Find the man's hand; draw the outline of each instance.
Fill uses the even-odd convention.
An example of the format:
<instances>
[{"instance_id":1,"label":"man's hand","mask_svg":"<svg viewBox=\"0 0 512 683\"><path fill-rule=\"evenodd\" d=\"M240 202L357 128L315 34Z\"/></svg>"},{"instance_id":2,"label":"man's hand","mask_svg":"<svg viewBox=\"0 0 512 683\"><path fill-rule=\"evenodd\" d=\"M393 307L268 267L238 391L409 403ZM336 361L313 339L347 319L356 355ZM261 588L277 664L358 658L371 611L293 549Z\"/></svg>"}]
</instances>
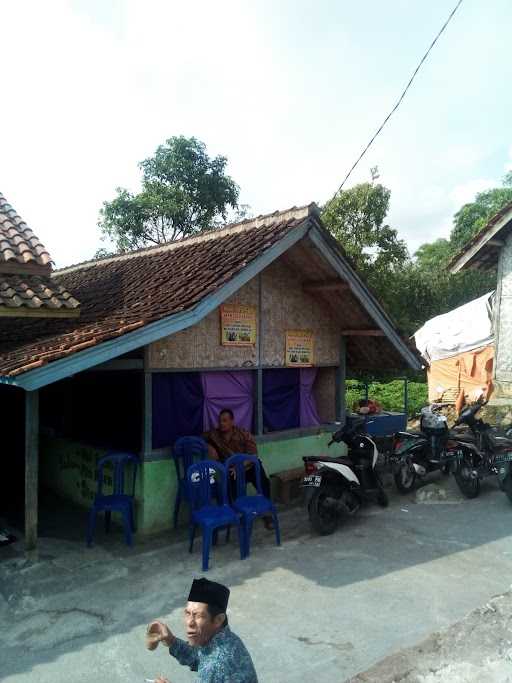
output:
<instances>
[{"instance_id":1,"label":"man's hand","mask_svg":"<svg viewBox=\"0 0 512 683\"><path fill-rule=\"evenodd\" d=\"M175 640L175 637L167 625L160 621L156 620L148 625L147 633L151 636L153 634L156 636L157 642L161 642L167 646L167 647L171 647Z\"/></svg>"},{"instance_id":2,"label":"man's hand","mask_svg":"<svg viewBox=\"0 0 512 683\"><path fill-rule=\"evenodd\" d=\"M170 683L167 679L159 676L155 679L154 683Z\"/></svg>"}]
</instances>

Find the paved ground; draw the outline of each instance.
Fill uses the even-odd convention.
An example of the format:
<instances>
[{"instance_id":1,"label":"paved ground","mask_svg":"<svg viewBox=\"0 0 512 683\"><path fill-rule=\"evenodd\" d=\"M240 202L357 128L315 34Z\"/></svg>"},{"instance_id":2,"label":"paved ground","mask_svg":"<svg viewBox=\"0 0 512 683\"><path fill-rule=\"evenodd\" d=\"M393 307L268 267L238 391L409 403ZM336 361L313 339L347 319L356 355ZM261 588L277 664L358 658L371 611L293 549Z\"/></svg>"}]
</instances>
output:
<instances>
[{"instance_id":1,"label":"paved ground","mask_svg":"<svg viewBox=\"0 0 512 683\"><path fill-rule=\"evenodd\" d=\"M284 545L277 549L263 529L259 529L251 558L241 563L234 543L215 550L209 576L232 586L230 619L233 629L244 638L252 654L262 683L341 682L370 667L389 654L415 644L433 632L448 627L491 598L508 590L512 579L512 506L492 482L486 482L478 500L462 502L453 488L444 503L416 502L395 496L388 510L370 507L330 537L311 536L303 509L293 508L282 514ZM40 561L26 564L11 547L0 550L0 678L7 683L141 682L163 671L173 683L192 681L194 676L174 663L164 651L146 652L143 643L145 624L154 617L163 617L180 632L181 610L192 577L199 573L199 549L190 557L183 542L169 544L166 538L139 540L132 552L114 539L101 538L91 551L76 542L47 537L42 540Z\"/></svg>"},{"instance_id":2,"label":"paved ground","mask_svg":"<svg viewBox=\"0 0 512 683\"><path fill-rule=\"evenodd\" d=\"M440 683L512 683L512 592L494 598L481 608L475 610L462 620L443 632L436 632L416 646L405 649L388 657L367 671L350 679L350 683Z\"/></svg>"}]
</instances>

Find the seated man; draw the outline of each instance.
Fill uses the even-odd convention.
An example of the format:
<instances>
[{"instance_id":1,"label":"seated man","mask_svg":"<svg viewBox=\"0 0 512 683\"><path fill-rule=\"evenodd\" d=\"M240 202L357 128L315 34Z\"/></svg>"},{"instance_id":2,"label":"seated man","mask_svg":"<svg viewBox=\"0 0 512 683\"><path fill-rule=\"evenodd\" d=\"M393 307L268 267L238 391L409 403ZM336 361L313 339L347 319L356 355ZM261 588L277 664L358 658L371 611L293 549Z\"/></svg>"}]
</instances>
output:
<instances>
[{"instance_id":1,"label":"seated man","mask_svg":"<svg viewBox=\"0 0 512 683\"><path fill-rule=\"evenodd\" d=\"M253 436L250 432L235 425L234 420L234 415L231 409L225 408L219 413L219 427L204 434L204 438L207 442L210 457L223 463L232 455L239 453L244 454L257 455L257 446ZM263 495L270 499L271 495L269 479L260 460L261 483ZM246 470L246 481L256 486L256 475L252 463ZM229 493L231 500L236 496L236 481L230 478ZM266 529L273 530L272 516L267 516L263 518Z\"/></svg>"}]
</instances>

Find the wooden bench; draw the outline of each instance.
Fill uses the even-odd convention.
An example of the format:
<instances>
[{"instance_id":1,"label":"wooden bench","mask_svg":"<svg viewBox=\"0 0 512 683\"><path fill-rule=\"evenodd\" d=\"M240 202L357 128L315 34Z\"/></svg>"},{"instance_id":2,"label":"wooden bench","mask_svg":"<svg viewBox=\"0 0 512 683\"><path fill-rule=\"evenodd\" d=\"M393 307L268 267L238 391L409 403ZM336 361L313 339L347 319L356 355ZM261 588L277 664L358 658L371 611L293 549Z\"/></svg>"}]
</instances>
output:
<instances>
[{"instance_id":1,"label":"wooden bench","mask_svg":"<svg viewBox=\"0 0 512 683\"><path fill-rule=\"evenodd\" d=\"M299 485L305 473L304 467L300 467L288 470L287 470L273 474L271 478L276 480L277 484L277 488L276 497L278 502L285 504L289 504L293 498L299 498L300 492Z\"/></svg>"}]
</instances>

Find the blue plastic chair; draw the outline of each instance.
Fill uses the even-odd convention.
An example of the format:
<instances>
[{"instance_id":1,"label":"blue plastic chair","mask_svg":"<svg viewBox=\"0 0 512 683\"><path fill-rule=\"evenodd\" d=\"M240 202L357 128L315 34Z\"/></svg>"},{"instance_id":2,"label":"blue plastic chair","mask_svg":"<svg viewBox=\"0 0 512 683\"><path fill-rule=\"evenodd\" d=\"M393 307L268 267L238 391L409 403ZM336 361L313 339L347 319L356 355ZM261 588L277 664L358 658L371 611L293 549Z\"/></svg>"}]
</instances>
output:
<instances>
[{"instance_id":1,"label":"blue plastic chair","mask_svg":"<svg viewBox=\"0 0 512 683\"><path fill-rule=\"evenodd\" d=\"M242 515L243 529L243 535L245 542L244 554L247 558L250 553L250 544L254 519L262 516L271 515L274 523L276 543L279 547L281 543L279 523L276 509L271 500L263 495L261 483L261 467L259 459L255 455L243 454L235 454L226 460L225 466L229 474L232 469L235 475L236 483L236 497L231 504L234 509ZM255 469L256 489L256 495L247 495L246 465L249 461Z\"/></svg>"},{"instance_id":2,"label":"blue plastic chair","mask_svg":"<svg viewBox=\"0 0 512 683\"><path fill-rule=\"evenodd\" d=\"M227 473L225 467L221 463L213 461L203 461L191 465L188 469L186 479L191 510L189 541L189 552L192 552L197 527L201 526L203 539L202 554L202 570L207 572L209 564L209 555L211 546L216 537L216 532L222 528L227 528L229 537L230 527L234 525L238 528L241 560L245 558L244 552L245 544L239 516L228 504L227 487Z\"/></svg>"},{"instance_id":3,"label":"blue plastic chair","mask_svg":"<svg viewBox=\"0 0 512 683\"><path fill-rule=\"evenodd\" d=\"M136 476L139 459L134 454L126 453L109 453L98 460L97 467L97 476L98 488L89 515L87 534L87 543L89 547L92 543L98 512L105 511L105 529L108 534L110 529L111 515L112 511L121 513L122 517L126 543L130 546L132 545L132 535L135 531L134 501ZM113 494L103 495L104 468L108 464L112 464L113 470ZM132 462L132 483L130 493L125 493L124 489L125 477L125 467Z\"/></svg>"},{"instance_id":4,"label":"blue plastic chair","mask_svg":"<svg viewBox=\"0 0 512 683\"><path fill-rule=\"evenodd\" d=\"M193 436L185 436L179 438L175 443L173 448L172 455L175 464L177 479L177 491L174 509L174 528L176 529L178 524L179 512L182 501L189 503L188 489L186 483L186 474L190 466L196 461L206 460L208 457L208 448L207 444L201 437Z\"/></svg>"}]
</instances>

